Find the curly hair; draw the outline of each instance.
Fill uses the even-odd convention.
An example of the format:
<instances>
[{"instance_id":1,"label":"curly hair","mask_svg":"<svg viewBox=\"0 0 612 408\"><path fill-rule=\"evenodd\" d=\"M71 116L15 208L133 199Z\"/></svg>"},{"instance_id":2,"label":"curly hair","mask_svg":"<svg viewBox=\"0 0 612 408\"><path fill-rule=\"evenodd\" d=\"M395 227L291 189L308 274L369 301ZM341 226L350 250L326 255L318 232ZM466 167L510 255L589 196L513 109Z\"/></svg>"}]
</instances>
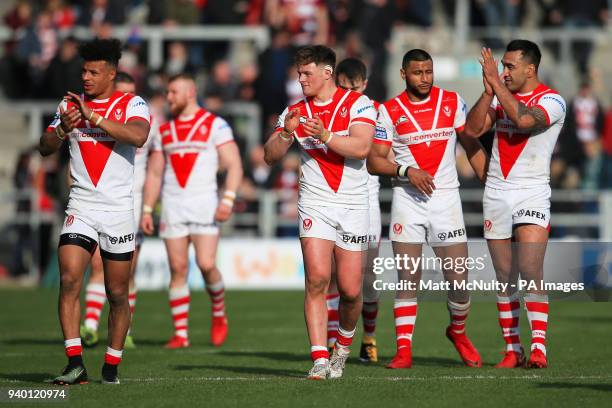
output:
<instances>
[{"instance_id":1,"label":"curly hair","mask_svg":"<svg viewBox=\"0 0 612 408\"><path fill-rule=\"evenodd\" d=\"M84 61L105 61L114 66L117 67L122 54L122 49L121 42L117 39L94 39L80 45L79 50L80 55Z\"/></svg>"}]
</instances>

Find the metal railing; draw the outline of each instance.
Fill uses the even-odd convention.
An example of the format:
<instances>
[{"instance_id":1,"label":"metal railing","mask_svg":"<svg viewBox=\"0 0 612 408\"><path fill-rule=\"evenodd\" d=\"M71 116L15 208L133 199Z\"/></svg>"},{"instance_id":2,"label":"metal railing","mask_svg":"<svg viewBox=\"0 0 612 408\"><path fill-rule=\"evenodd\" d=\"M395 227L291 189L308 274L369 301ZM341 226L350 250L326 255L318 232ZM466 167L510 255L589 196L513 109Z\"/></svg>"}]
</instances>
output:
<instances>
[{"instance_id":1,"label":"metal railing","mask_svg":"<svg viewBox=\"0 0 612 408\"><path fill-rule=\"evenodd\" d=\"M600 240L612 240L612 191L558 190L553 190L551 199L552 209L552 222L555 228L577 228L594 229ZM225 226L224 233L232 236L239 227L241 231L248 230L251 234L268 238L274 237L279 227L286 227L297 226L297 219L282 219L278 217L278 206L282 199L279 193L272 191L259 191L257 195L258 213L236 213L231 223ZM464 220L467 228L481 228L483 223L482 204L483 189L459 189L464 210ZM382 210L381 217L383 229L389 228L390 216L389 210L393 191L389 189L381 189L379 196ZM560 207L569 205L574 207L572 211L567 210L555 211L555 207Z\"/></svg>"},{"instance_id":2,"label":"metal railing","mask_svg":"<svg viewBox=\"0 0 612 408\"><path fill-rule=\"evenodd\" d=\"M134 34L147 43L147 64L149 69L157 70L163 65L164 49L164 42L171 41L230 41L234 42L241 41L253 43L260 52L268 48L270 41L269 28L262 26L226 25L222 26L214 25L198 25L171 27L150 25L136 26L122 25L124 26L113 26L113 36L124 41ZM68 33L79 39L84 40L93 38L94 34L88 27L76 27ZM10 40L13 31L4 26L0 26L0 41Z\"/></svg>"},{"instance_id":3,"label":"metal railing","mask_svg":"<svg viewBox=\"0 0 612 408\"><path fill-rule=\"evenodd\" d=\"M555 228L566 228L591 229L595 231L598 239L604 241L612 241L612 191L553 190L551 201L553 209L552 220ZM235 214L228 223L223 225L223 237L254 237L272 238L276 236L279 227L294 227L297 232L297 219L280 218L278 208L282 200L281 194L275 191L259 190L256 195L257 210ZM38 269L36 234L42 223L53 224L50 246L56 247L60 227L63 220L63 213L51 214L33 211L8 215L0 220L0 230L6 232L24 226L29 228L31 247L21 248L33 281L40 275ZM477 210L482 201L483 189L464 189L460 191L463 206L472 210L464 210L464 219L467 228L481 228L483 220L481 211ZM37 199L36 192L31 190L0 192L0 203L5 209L15 208L18 200L28 199L34 204ZM388 228L390 217L389 211L392 194L391 189L381 189L380 197L383 231ZM17 245L14 234L4 233L0 238L0 248L9 248L13 245ZM574 204L573 210L554 211L555 206ZM13 252L4 255L4 258L12 256Z\"/></svg>"}]
</instances>

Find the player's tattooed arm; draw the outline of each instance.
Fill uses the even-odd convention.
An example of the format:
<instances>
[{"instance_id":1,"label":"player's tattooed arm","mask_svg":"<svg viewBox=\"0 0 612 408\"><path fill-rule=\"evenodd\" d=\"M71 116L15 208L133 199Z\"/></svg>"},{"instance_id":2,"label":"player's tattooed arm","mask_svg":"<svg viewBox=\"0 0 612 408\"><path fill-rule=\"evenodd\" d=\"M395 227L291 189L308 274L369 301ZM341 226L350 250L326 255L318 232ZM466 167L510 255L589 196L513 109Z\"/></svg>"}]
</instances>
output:
<instances>
[{"instance_id":1,"label":"player's tattooed arm","mask_svg":"<svg viewBox=\"0 0 612 408\"><path fill-rule=\"evenodd\" d=\"M540 130L545 128L548 126L546 116L543 110L537 107L532 107L530 108L523 104L524 103L518 102L518 117L519 123L530 122L534 122L530 129L535 130Z\"/></svg>"}]
</instances>

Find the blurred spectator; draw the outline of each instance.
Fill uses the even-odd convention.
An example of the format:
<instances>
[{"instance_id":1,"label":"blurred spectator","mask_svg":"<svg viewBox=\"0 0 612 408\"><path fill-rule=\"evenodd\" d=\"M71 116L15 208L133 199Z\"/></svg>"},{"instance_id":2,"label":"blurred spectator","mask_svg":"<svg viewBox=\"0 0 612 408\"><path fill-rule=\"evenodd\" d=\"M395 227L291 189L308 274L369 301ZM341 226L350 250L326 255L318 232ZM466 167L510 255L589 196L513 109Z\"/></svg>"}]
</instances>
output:
<instances>
[{"instance_id":1,"label":"blurred spectator","mask_svg":"<svg viewBox=\"0 0 612 408\"><path fill-rule=\"evenodd\" d=\"M290 45L290 37L288 33L283 31L272 31L271 47L266 50L259 56L258 61L259 73L256 84L256 92L257 98L262 108L263 124L273 115L280 113L287 105L287 97L285 86L287 79L288 70L293 65L293 51Z\"/></svg>"},{"instance_id":2,"label":"blurred spectator","mask_svg":"<svg viewBox=\"0 0 612 408\"><path fill-rule=\"evenodd\" d=\"M58 34L53 25L51 13L45 12L41 12L36 18L35 24L28 27L24 34L20 39L15 49L15 56L20 66L25 66L27 71L28 80L24 85L29 86L29 90L25 93L29 96L39 96L34 92L39 92L44 77L44 73L57 52L59 45Z\"/></svg>"},{"instance_id":3,"label":"blurred spectator","mask_svg":"<svg viewBox=\"0 0 612 408\"><path fill-rule=\"evenodd\" d=\"M603 110L592 89L590 83L583 82L577 95L569 104L564 126L559 138L559 142L561 146L561 155L568 168L575 168L583 182L584 188L595 188L597 183L600 150L599 141L603 125Z\"/></svg>"},{"instance_id":4,"label":"blurred spectator","mask_svg":"<svg viewBox=\"0 0 612 408\"><path fill-rule=\"evenodd\" d=\"M488 35L485 39L485 44L494 49L503 49L505 44L499 36L499 31L501 27L507 27L513 29L519 25L519 8L521 4L521 0L476 0L476 4L479 8L484 18L487 29Z\"/></svg>"},{"instance_id":5,"label":"blurred spectator","mask_svg":"<svg viewBox=\"0 0 612 408\"><path fill-rule=\"evenodd\" d=\"M193 25L198 24L201 20L201 9L205 1L197 0L165 0L164 20L162 24L169 26L174 26Z\"/></svg>"},{"instance_id":6,"label":"blurred spectator","mask_svg":"<svg viewBox=\"0 0 612 408\"><path fill-rule=\"evenodd\" d=\"M256 96L255 84L258 76L258 70L255 64L250 63L242 66L239 71L238 95L238 99L242 101L254 101Z\"/></svg>"},{"instance_id":7,"label":"blurred spectator","mask_svg":"<svg viewBox=\"0 0 612 408\"><path fill-rule=\"evenodd\" d=\"M250 0L207 0L201 2L206 4L203 9L202 17L202 22L205 24L230 25L240 25L245 24L250 8Z\"/></svg>"},{"instance_id":8,"label":"blurred spectator","mask_svg":"<svg viewBox=\"0 0 612 408\"><path fill-rule=\"evenodd\" d=\"M58 54L51 62L45 74L45 88L47 92L45 96L51 99L57 100L65 96L67 91L71 91L77 93L81 92L82 85L80 77L82 65L78 52L78 43L76 39L72 37L67 37L62 43Z\"/></svg>"},{"instance_id":9,"label":"blurred spectator","mask_svg":"<svg viewBox=\"0 0 612 408\"><path fill-rule=\"evenodd\" d=\"M55 202L48 190L54 175L57 175L57 154L44 158L40 157L36 147L31 147L20 154L13 178L14 187L17 192L17 201L15 223L17 233L12 270L14 275L26 274L31 266L37 268L41 278L49 263L51 252L51 234L55 217ZM37 223L31 223L30 217L36 217Z\"/></svg>"},{"instance_id":10,"label":"blurred spectator","mask_svg":"<svg viewBox=\"0 0 612 408\"><path fill-rule=\"evenodd\" d=\"M593 28L600 27L608 21L608 4L607 0L558 0L554 4L550 11L552 21L562 25L566 28L573 28L578 30L582 28ZM572 43L573 58L581 75L588 74L590 56L592 51L593 45L592 40L578 40Z\"/></svg>"},{"instance_id":11,"label":"blurred spectator","mask_svg":"<svg viewBox=\"0 0 612 408\"><path fill-rule=\"evenodd\" d=\"M66 32L71 29L75 25L76 21L76 15L75 11L72 7L68 5L66 1L62 0L48 0L46 10L51 14L53 23L56 28L62 33Z\"/></svg>"},{"instance_id":12,"label":"blurred spectator","mask_svg":"<svg viewBox=\"0 0 612 408\"><path fill-rule=\"evenodd\" d=\"M107 23L114 25L121 25L125 23L126 15L126 0L79 0L74 3L78 3L78 13L77 24L81 26L87 26L96 32L102 24Z\"/></svg>"},{"instance_id":13,"label":"blurred spectator","mask_svg":"<svg viewBox=\"0 0 612 408\"><path fill-rule=\"evenodd\" d=\"M228 61L224 60L220 60L214 64L212 71L205 86L205 97L213 96L218 97L225 102L236 98L237 92L237 85L235 80L234 80L231 67Z\"/></svg>"},{"instance_id":14,"label":"blurred spectator","mask_svg":"<svg viewBox=\"0 0 612 408\"><path fill-rule=\"evenodd\" d=\"M602 158L600 178L600 188L605 189L612 189L612 107L606 112L602 136Z\"/></svg>"},{"instance_id":15,"label":"blurred spectator","mask_svg":"<svg viewBox=\"0 0 612 408\"><path fill-rule=\"evenodd\" d=\"M396 11L395 2L391 0L364 0L359 16L358 25L361 40L371 52L371 63L370 76L368 79L368 95L374 99L380 101L386 100L387 91L386 89L387 83L386 79L388 55L388 41L391 35L391 31L396 17Z\"/></svg>"},{"instance_id":16,"label":"blurred spectator","mask_svg":"<svg viewBox=\"0 0 612 408\"><path fill-rule=\"evenodd\" d=\"M33 12L31 4L28 0L19 0L12 9L9 10L4 16L4 22L8 28L12 29L12 37L5 45L5 51L7 54L11 54L16 43L16 38L17 33L20 29L28 27L31 24Z\"/></svg>"},{"instance_id":17,"label":"blurred spectator","mask_svg":"<svg viewBox=\"0 0 612 408\"><path fill-rule=\"evenodd\" d=\"M267 0L265 14L267 23L273 28L277 30L283 30L289 32L291 36L291 41L293 45L300 46L312 44L328 44L329 24L328 9L324 0Z\"/></svg>"},{"instance_id":18,"label":"blurred spectator","mask_svg":"<svg viewBox=\"0 0 612 408\"><path fill-rule=\"evenodd\" d=\"M194 73L195 71L194 67L190 64L187 47L184 43L176 41L169 44L167 57L164 66L164 72L168 77L182 73Z\"/></svg>"},{"instance_id":19,"label":"blurred spectator","mask_svg":"<svg viewBox=\"0 0 612 408\"><path fill-rule=\"evenodd\" d=\"M409 0L396 0L396 3L398 11L398 16L400 20L408 24L424 27L430 27L432 24L432 7L431 0L421 0L417 1ZM504 2L504 0L498 0Z\"/></svg>"}]
</instances>

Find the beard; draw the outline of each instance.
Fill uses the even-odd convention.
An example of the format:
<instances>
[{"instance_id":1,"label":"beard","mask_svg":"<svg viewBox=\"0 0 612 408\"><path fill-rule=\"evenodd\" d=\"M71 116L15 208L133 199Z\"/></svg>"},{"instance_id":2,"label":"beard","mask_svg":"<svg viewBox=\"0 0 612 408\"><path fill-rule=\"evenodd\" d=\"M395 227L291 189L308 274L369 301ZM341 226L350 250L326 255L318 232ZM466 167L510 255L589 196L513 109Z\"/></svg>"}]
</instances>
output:
<instances>
[{"instance_id":1,"label":"beard","mask_svg":"<svg viewBox=\"0 0 612 408\"><path fill-rule=\"evenodd\" d=\"M423 91L419 88L415 86L413 86L408 83L406 83L406 89L412 94L420 98L421 99L425 99L430 95L431 89L432 84L427 92Z\"/></svg>"}]
</instances>

